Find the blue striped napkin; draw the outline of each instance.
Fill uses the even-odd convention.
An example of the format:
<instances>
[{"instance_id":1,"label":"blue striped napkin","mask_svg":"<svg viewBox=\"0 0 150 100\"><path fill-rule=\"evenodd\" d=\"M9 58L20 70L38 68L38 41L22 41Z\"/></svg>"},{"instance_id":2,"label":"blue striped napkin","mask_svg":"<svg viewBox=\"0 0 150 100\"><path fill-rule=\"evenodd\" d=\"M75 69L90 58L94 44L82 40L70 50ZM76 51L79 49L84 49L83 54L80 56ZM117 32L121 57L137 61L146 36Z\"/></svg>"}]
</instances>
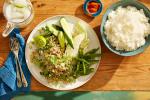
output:
<instances>
[{"instance_id":1,"label":"blue striped napkin","mask_svg":"<svg viewBox=\"0 0 150 100\"><path fill-rule=\"evenodd\" d=\"M8 100L15 95L19 93L22 93L30 91L30 76L31 76L26 64L25 57L25 41L21 34L20 35L20 31L19 29L15 29L9 34L10 38L15 37L19 40L20 45L19 52L19 60L21 64L22 68L23 71L29 85L27 86L29 87L23 88L25 87L19 88L17 87L16 80L16 66L13 53L11 51L9 54L6 61L5 60L4 67L3 65L0 69L0 100Z\"/></svg>"}]
</instances>

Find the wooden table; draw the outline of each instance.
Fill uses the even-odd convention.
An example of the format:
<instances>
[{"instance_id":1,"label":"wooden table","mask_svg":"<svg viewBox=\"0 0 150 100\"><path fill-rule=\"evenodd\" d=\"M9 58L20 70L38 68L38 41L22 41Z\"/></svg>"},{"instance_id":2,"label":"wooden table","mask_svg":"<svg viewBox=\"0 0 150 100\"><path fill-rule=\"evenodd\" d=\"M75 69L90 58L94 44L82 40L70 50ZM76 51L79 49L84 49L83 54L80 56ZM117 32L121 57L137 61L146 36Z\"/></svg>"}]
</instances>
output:
<instances>
[{"instance_id":1,"label":"wooden table","mask_svg":"<svg viewBox=\"0 0 150 100\"><path fill-rule=\"evenodd\" d=\"M34 28L35 26L45 19L52 16L64 14L71 15L73 15L82 19L89 23L97 33L100 39L103 55L101 61L101 62L97 71L93 78L87 83L79 88L75 89L75 91L85 91L104 90L150 90L150 47L143 53L135 56L129 57L122 57L115 54L109 51L106 47L101 40L100 33L99 31L102 17L108 7L113 3L117 1L118 0L102 0L104 7L103 11L99 16L95 18L91 18L85 15L84 14L82 10L82 5L84 1L85 0L31 0L33 4L35 12L35 17L32 23L26 27L26 28L21 31L26 40L27 39L30 33ZM9 38L3 38L0 34L0 63L7 58L7 56L10 50L9 47ZM42 91L53 90L44 86L37 81L32 77L31 84L31 90L36 91ZM0 32L1 34L6 23L6 21L4 17L2 12L3 2L5 0L0 0ZM147 6L148 7L150 7L150 0L138 0Z\"/></svg>"}]
</instances>

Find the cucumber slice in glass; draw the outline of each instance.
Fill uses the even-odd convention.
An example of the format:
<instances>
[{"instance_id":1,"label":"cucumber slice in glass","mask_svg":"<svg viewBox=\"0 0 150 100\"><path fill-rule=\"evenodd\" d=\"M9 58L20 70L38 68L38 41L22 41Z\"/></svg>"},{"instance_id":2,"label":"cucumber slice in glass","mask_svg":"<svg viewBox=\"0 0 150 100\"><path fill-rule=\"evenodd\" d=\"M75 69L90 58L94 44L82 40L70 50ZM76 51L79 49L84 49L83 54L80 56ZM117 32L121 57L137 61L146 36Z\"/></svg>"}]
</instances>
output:
<instances>
[{"instance_id":1,"label":"cucumber slice in glass","mask_svg":"<svg viewBox=\"0 0 150 100\"><path fill-rule=\"evenodd\" d=\"M18 8L22 8L26 7L26 5L19 3L13 3L14 6Z\"/></svg>"}]
</instances>

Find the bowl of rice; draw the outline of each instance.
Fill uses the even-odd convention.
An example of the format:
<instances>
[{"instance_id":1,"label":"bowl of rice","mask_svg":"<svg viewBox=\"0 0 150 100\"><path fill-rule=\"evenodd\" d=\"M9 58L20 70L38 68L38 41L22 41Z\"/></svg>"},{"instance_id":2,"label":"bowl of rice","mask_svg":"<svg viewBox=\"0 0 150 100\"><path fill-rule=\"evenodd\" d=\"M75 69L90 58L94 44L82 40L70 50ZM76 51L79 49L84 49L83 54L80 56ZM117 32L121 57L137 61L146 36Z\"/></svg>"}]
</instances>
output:
<instances>
[{"instance_id":1,"label":"bowl of rice","mask_svg":"<svg viewBox=\"0 0 150 100\"><path fill-rule=\"evenodd\" d=\"M108 48L111 51L119 55L124 56L131 56L136 55L143 52L150 44L150 10L145 6L139 2L138 1L130 0L123 0L114 4L110 7L108 8L103 17L102 20L100 31L101 31L101 36L104 43Z\"/></svg>"}]
</instances>

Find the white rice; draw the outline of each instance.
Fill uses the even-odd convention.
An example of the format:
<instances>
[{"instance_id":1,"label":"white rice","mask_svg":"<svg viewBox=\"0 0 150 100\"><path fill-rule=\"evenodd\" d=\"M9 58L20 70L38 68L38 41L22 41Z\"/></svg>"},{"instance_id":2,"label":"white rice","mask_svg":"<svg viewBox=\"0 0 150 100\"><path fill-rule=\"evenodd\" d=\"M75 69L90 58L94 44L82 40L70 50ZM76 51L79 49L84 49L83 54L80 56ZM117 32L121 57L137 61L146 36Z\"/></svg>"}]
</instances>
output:
<instances>
[{"instance_id":1,"label":"white rice","mask_svg":"<svg viewBox=\"0 0 150 100\"><path fill-rule=\"evenodd\" d=\"M130 6L129 6L125 8L121 7L119 7L114 11L112 11L108 16L108 20L106 21L105 28L105 33L108 40L111 44L112 46L116 48L116 50L121 50L130 51L135 50L145 44L146 41L145 38L146 37L150 34L150 24L148 23L149 19L149 18L146 17L143 11L143 9L139 10L137 10L137 8Z\"/></svg>"}]
</instances>

